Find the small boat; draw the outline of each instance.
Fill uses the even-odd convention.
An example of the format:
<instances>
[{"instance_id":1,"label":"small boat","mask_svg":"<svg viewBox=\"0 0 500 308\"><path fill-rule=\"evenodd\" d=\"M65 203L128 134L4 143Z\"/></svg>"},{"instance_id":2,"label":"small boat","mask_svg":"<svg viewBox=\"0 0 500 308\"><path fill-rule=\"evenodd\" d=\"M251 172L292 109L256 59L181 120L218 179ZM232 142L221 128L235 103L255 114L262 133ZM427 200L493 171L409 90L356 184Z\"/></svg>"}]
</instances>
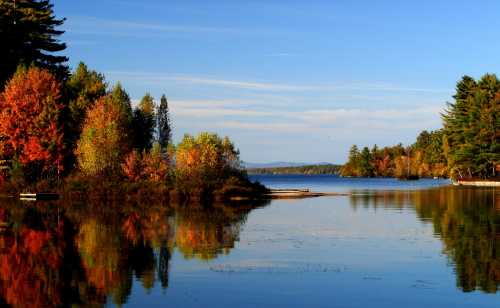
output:
<instances>
[{"instance_id":1,"label":"small boat","mask_svg":"<svg viewBox=\"0 0 500 308\"><path fill-rule=\"evenodd\" d=\"M27 201L43 201L58 200L59 198L59 194L55 193L45 192L41 192L43 193L21 193L20 196L20 200Z\"/></svg>"}]
</instances>

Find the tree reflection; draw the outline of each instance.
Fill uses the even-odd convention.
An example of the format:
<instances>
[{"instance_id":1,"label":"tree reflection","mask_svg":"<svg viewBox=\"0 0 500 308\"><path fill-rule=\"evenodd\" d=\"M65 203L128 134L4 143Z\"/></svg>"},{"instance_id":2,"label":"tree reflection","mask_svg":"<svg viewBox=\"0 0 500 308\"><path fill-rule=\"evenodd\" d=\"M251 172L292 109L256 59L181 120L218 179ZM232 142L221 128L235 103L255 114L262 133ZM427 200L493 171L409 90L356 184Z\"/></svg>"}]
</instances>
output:
<instances>
[{"instance_id":1,"label":"tree reflection","mask_svg":"<svg viewBox=\"0 0 500 308\"><path fill-rule=\"evenodd\" d=\"M444 244L444 251L455 265L458 286L466 292L478 289L493 293L497 291L500 285L500 241L500 214L494 190L482 189L459 188L455 189L440 190L416 194L415 204L418 215L423 219L432 221L435 231L441 238Z\"/></svg>"},{"instance_id":2,"label":"tree reflection","mask_svg":"<svg viewBox=\"0 0 500 308\"><path fill-rule=\"evenodd\" d=\"M220 254L228 254L230 250L234 247L235 242L239 240L240 227L244 224L249 210L232 210L229 208L217 207L210 210L199 208L185 208L178 211L176 217L176 246L186 259L197 258L204 260L208 260L216 258Z\"/></svg>"},{"instance_id":3,"label":"tree reflection","mask_svg":"<svg viewBox=\"0 0 500 308\"><path fill-rule=\"evenodd\" d=\"M78 267L72 268L78 264L78 255L70 239L74 233L68 220L63 217L49 214L42 215L34 209L19 209L12 211L0 207L0 216L3 228L0 234L0 296L6 304L18 307L38 307L63 306L71 301L72 291L72 279L79 277Z\"/></svg>"},{"instance_id":4,"label":"tree reflection","mask_svg":"<svg viewBox=\"0 0 500 308\"><path fill-rule=\"evenodd\" d=\"M352 206L356 208L360 206L377 208L382 204L386 207L399 209L410 206L415 209L417 215L422 221L432 223L435 234L442 240L445 252L454 266L457 279L457 286L465 292L473 291L477 289L491 293L497 292L500 285L500 226L500 195L492 189L453 187L408 192L380 192L369 194L355 194L350 197Z\"/></svg>"},{"instance_id":5,"label":"tree reflection","mask_svg":"<svg viewBox=\"0 0 500 308\"><path fill-rule=\"evenodd\" d=\"M87 204L66 204L59 202L52 204L23 204L1 201L0 206L0 304L4 306L25 307L47 307L79 305L85 306L104 305L110 300L117 305L125 304L132 291L133 282L137 280L148 293L156 284L163 289L168 288L170 264L173 250L176 246L185 258L211 259L222 253L228 253L238 239L240 227L244 222L247 214L254 207L241 207L237 209L225 206L196 207L182 206L176 208L166 205L144 204L106 204L95 202Z\"/></svg>"}]
</instances>

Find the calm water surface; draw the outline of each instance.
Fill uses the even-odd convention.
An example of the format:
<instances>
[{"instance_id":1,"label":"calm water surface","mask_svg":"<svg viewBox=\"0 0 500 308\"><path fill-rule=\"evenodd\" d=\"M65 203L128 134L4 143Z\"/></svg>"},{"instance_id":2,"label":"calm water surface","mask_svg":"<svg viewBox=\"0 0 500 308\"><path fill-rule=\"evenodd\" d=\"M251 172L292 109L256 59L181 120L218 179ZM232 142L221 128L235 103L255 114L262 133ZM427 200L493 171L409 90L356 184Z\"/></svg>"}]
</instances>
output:
<instances>
[{"instance_id":1,"label":"calm water surface","mask_svg":"<svg viewBox=\"0 0 500 308\"><path fill-rule=\"evenodd\" d=\"M500 261L500 191L492 189L457 188L442 180L403 182L387 179L343 179L325 176L257 176L258 180L272 187L310 188L322 191L353 191L353 195L296 200L278 200L263 204L248 204L239 206L185 207L150 204L106 204L97 200L86 204L17 203L9 200L0 201L0 305L20 306L121 305L133 307L391 307L500 307Z\"/></svg>"}]
</instances>

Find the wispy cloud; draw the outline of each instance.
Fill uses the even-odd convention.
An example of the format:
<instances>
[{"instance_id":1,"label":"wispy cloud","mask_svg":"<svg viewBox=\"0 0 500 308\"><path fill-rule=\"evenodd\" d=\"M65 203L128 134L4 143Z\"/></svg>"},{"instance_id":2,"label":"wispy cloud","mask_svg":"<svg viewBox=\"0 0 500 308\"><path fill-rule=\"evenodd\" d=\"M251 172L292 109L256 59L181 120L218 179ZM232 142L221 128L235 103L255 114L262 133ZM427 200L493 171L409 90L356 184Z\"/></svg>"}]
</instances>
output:
<instances>
[{"instance_id":1,"label":"wispy cloud","mask_svg":"<svg viewBox=\"0 0 500 308\"><path fill-rule=\"evenodd\" d=\"M67 25L73 28L88 29L88 28L95 29L108 30L113 29L125 32L132 30L149 31L172 32L209 32L238 33L238 30L233 28L218 27L204 26L176 25L156 23L151 23L135 21L130 21L106 19L102 19L91 17L74 16L68 19Z\"/></svg>"},{"instance_id":2,"label":"wispy cloud","mask_svg":"<svg viewBox=\"0 0 500 308\"><path fill-rule=\"evenodd\" d=\"M64 26L70 30L72 34L79 34L127 37L158 37L167 34L201 34L206 35L211 34L234 35L257 35L259 36L282 35L290 32L283 30L263 28L241 28L237 27L204 25L184 24L171 24L162 22L130 20L108 19L103 19L86 16L70 16Z\"/></svg>"},{"instance_id":3,"label":"wispy cloud","mask_svg":"<svg viewBox=\"0 0 500 308\"><path fill-rule=\"evenodd\" d=\"M273 116L273 112L269 112L250 110L233 109L225 108L212 108L208 109L202 108L184 108L174 105L172 108L172 112L177 116L186 116L195 118L212 117L238 116L245 117L262 117Z\"/></svg>"},{"instance_id":4,"label":"wispy cloud","mask_svg":"<svg viewBox=\"0 0 500 308\"><path fill-rule=\"evenodd\" d=\"M283 133L294 132L349 131L356 132L368 131L372 132L393 131L400 129L418 129L435 128L439 126L441 122L439 114L444 106L433 105L421 106L407 106L403 108L369 108L365 109L355 108L340 108L308 109L297 111L287 111L277 107L269 106L265 108L249 105L228 104L228 102L219 102L203 101L195 103L187 101L187 105L173 99L171 103L172 112L175 117L183 120L196 118L200 121L206 121L207 125L213 125L219 128L228 128L241 130L281 132Z\"/></svg>"},{"instance_id":5,"label":"wispy cloud","mask_svg":"<svg viewBox=\"0 0 500 308\"><path fill-rule=\"evenodd\" d=\"M384 122L391 121L391 123L398 122L414 122L429 119L439 118L439 114L443 110L443 106L429 105L430 106L416 107L407 106L404 108L393 109L395 108L365 109L358 108L350 109L341 108L337 109L307 110L303 112L290 114L293 117L298 118L313 123L334 123L340 121L344 122L347 121L357 122L376 121Z\"/></svg>"},{"instance_id":6,"label":"wispy cloud","mask_svg":"<svg viewBox=\"0 0 500 308\"><path fill-rule=\"evenodd\" d=\"M278 52L276 53L272 53L266 54L266 56L271 57L290 57L295 55L296 54L285 52Z\"/></svg>"},{"instance_id":7,"label":"wispy cloud","mask_svg":"<svg viewBox=\"0 0 500 308\"><path fill-rule=\"evenodd\" d=\"M203 85L216 87L231 88L266 91L321 91L325 92L338 91L370 91L393 92L407 92L446 93L451 93L452 89L439 89L429 88L400 86L377 82L369 83L333 84L334 83L311 84L290 84L270 82L253 81L207 77L188 75L181 75L161 73L145 72L113 71L109 71L105 74L117 79L127 79L152 84L163 84L166 82L175 82L196 85Z\"/></svg>"},{"instance_id":8,"label":"wispy cloud","mask_svg":"<svg viewBox=\"0 0 500 308\"><path fill-rule=\"evenodd\" d=\"M260 123L240 121L221 121L216 123L216 126L222 128L227 128L244 130L276 132L283 133L283 132L292 133L309 131L312 129L308 125L303 123L280 122L268 122Z\"/></svg>"},{"instance_id":9,"label":"wispy cloud","mask_svg":"<svg viewBox=\"0 0 500 308\"><path fill-rule=\"evenodd\" d=\"M176 99L170 100L170 104L178 108L194 108L192 109L201 108L210 108L208 109L217 108L240 108L245 110L258 108L268 110L274 107L281 107L286 106L286 103L281 101L270 104L269 97L266 97L261 99L246 99L238 98L232 99L228 98L224 99Z\"/></svg>"},{"instance_id":10,"label":"wispy cloud","mask_svg":"<svg viewBox=\"0 0 500 308\"><path fill-rule=\"evenodd\" d=\"M175 82L196 85L204 85L218 87L234 88L254 90L271 91L303 91L320 90L318 86L282 84L278 83L259 82L251 81L234 80L193 76L157 73L137 72L109 71L105 74L117 79L129 79L151 84L163 84L166 82Z\"/></svg>"},{"instance_id":11,"label":"wispy cloud","mask_svg":"<svg viewBox=\"0 0 500 308\"><path fill-rule=\"evenodd\" d=\"M204 78L189 76L179 76L175 77L171 77L173 81L183 82L195 84L207 85L223 87L232 87L246 89L256 90L277 91L307 91L316 90L320 89L316 86L300 85L294 85L274 83L254 82L249 81L233 80L229 80L208 78Z\"/></svg>"}]
</instances>

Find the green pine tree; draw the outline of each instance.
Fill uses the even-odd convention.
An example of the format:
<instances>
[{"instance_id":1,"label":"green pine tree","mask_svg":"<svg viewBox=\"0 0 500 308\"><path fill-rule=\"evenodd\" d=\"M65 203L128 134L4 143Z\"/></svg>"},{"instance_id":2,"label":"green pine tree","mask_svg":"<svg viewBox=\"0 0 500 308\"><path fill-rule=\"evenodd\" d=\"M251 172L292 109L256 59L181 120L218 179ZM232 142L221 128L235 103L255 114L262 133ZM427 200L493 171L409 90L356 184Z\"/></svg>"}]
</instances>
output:
<instances>
[{"instance_id":1,"label":"green pine tree","mask_svg":"<svg viewBox=\"0 0 500 308\"><path fill-rule=\"evenodd\" d=\"M18 65L24 65L29 66L33 64L40 67L47 68L60 77L66 77L68 73L68 69L66 63L69 58L56 54L66 49L66 45L56 39L65 32L56 29L62 25L65 19L57 19L54 14L53 5L47 0L0 0L0 50L0 85L2 88L5 83L15 72Z\"/></svg>"}]
</instances>

